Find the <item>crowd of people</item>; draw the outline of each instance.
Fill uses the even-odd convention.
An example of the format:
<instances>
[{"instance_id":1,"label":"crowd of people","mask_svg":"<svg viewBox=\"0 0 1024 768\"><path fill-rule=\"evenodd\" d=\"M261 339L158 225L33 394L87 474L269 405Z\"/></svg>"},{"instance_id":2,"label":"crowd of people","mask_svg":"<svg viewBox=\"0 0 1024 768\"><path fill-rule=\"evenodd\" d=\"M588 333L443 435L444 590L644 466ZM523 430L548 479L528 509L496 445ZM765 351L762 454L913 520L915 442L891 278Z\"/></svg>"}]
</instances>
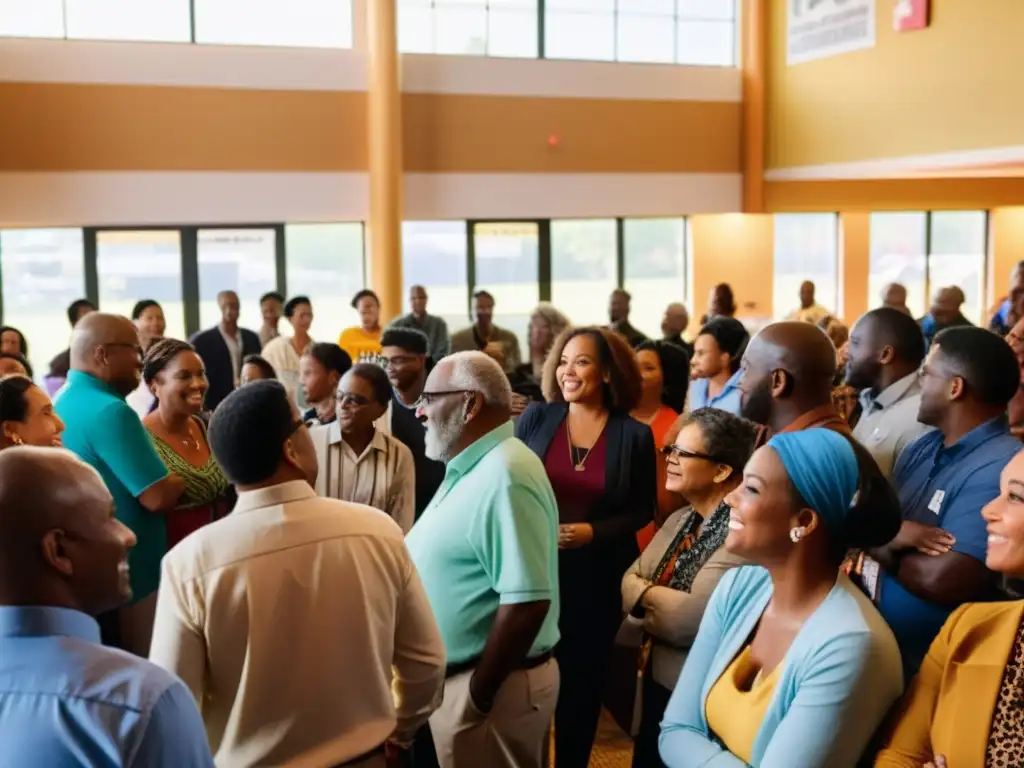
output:
<instances>
[{"instance_id":1,"label":"crowd of people","mask_svg":"<svg viewBox=\"0 0 1024 768\"><path fill-rule=\"evenodd\" d=\"M409 313L383 326L377 295L365 289L351 300L360 320L334 343L313 341L311 299L265 294L258 331L241 327L238 295L221 292L219 324L186 340L167 338L161 305L143 299L129 318L102 312L84 299L67 308L73 339L35 385L23 332L0 327L0 766L414 766L418 768L587 768L603 707L632 735L634 768L717 766L999 768L1024 765L1024 608L1016 580L1024 578L1024 457L1016 427L1024 413L1024 261L987 329L963 317L960 288L940 289L924 319L911 317L902 285L887 286L882 304L846 328L804 282L794 313L751 334L739 319L731 287L716 285L691 342L687 307L672 303L654 340L630 324L630 294L612 292L607 326L576 326L555 307L543 303L531 314L526 355L515 334L494 324L495 297L474 293L472 326L453 333L428 308L426 289L411 288ZM619 665L632 682L625 693L608 684Z\"/></svg>"}]
</instances>

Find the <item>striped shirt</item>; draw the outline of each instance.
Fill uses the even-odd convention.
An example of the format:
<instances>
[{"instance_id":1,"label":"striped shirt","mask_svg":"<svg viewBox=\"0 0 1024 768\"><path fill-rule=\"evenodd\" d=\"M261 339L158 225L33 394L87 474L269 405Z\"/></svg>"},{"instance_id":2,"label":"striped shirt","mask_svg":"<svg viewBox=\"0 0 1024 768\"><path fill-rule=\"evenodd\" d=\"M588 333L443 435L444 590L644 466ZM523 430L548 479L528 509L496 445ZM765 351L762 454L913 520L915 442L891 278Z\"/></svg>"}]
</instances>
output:
<instances>
[{"instance_id":1,"label":"striped shirt","mask_svg":"<svg viewBox=\"0 0 1024 768\"><path fill-rule=\"evenodd\" d=\"M328 425L312 428L311 433L316 451L319 468L315 489L319 496L368 505L384 512L393 518L406 534L411 528L415 518L415 473L413 456L409 448L395 438L378 430L362 454L357 456L349 444L342 439L340 423L334 422Z\"/></svg>"}]
</instances>

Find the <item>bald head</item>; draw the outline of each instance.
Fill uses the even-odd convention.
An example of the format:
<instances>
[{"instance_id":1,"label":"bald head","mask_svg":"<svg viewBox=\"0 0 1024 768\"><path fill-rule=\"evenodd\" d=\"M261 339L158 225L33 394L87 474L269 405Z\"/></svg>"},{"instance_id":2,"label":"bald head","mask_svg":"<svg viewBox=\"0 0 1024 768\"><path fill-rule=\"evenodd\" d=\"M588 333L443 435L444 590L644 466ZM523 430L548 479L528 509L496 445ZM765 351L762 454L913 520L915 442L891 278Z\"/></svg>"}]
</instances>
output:
<instances>
[{"instance_id":1,"label":"bald head","mask_svg":"<svg viewBox=\"0 0 1024 768\"><path fill-rule=\"evenodd\" d=\"M54 448L13 447L0 451L0 604L30 603L74 608L93 614L112 608L130 596L126 568L122 567L128 548L134 544L134 537L128 529L113 519L113 500L99 474L68 451Z\"/></svg>"},{"instance_id":2,"label":"bald head","mask_svg":"<svg viewBox=\"0 0 1024 768\"><path fill-rule=\"evenodd\" d=\"M931 308L931 314L939 325L947 325L953 323L960 314L960 309L965 301L965 296L962 290L956 286L948 286L940 289L936 292Z\"/></svg>"},{"instance_id":3,"label":"bald head","mask_svg":"<svg viewBox=\"0 0 1024 768\"><path fill-rule=\"evenodd\" d=\"M71 369L88 373L110 385L126 396L137 387L140 380L141 360L138 331L132 321L123 316L94 311L82 319L75 328L72 337L70 352Z\"/></svg>"},{"instance_id":4,"label":"bald head","mask_svg":"<svg viewBox=\"0 0 1024 768\"><path fill-rule=\"evenodd\" d=\"M779 322L767 326L751 340L743 356L743 374L739 386L744 417L769 426L776 430L783 428L804 413L830 402L832 385L836 372L836 350L827 334L815 325L801 322Z\"/></svg>"},{"instance_id":5,"label":"bald head","mask_svg":"<svg viewBox=\"0 0 1024 768\"><path fill-rule=\"evenodd\" d=\"M899 283L894 282L885 286L882 293L882 300L883 306L898 310L902 312L909 313L907 306L907 291L906 287Z\"/></svg>"},{"instance_id":6,"label":"bald head","mask_svg":"<svg viewBox=\"0 0 1024 768\"><path fill-rule=\"evenodd\" d=\"M674 338L682 334L685 330L689 323L689 316L688 311L684 304L677 302L673 302L666 307L662 322L662 333L666 339Z\"/></svg>"}]
</instances>

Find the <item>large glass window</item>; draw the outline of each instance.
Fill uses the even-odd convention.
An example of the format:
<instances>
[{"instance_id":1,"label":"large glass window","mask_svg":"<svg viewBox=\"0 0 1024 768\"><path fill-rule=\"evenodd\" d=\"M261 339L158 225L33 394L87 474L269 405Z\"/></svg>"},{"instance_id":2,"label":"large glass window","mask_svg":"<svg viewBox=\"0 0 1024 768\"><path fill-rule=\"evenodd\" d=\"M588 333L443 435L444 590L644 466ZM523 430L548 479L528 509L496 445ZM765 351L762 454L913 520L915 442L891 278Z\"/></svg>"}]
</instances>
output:
<instances>
[{"instance_id":1,"label":"large glass window","mask_svg":"<svg viewBox=\"0 0 1024 768\"><path fill-rule=\"evenodd\" d=\"M927 311L926 266L927 214L923 212L896 212L892 213L873 213L870 217L870 251L868 288L869 292L869 306L873 308L882 305L882 294L886 286L892 283L902 284L907 290L907 306L915 317L920 317Z\"/></svg>"},{"instance_id":2,"label":"large glass window","mask_svg":"<svg viewBox=\"0 0 1024 768\"><path fill-rule=\"evenodd\" d=\"M616 221L612 220L560 220L551 222L551 300L575 325L608 324L608 301L611 293L617 286L616 266L617 262Z\"/></svg>"},{"instance_id":3,"label":"large glass window","mask_svg":"<svg viewBox=\"0 0 1024 768\"><path fill-rule=\"evenodd\" d=\"M2 271L3 323L18 328L27 338L30 360L40 381L47 373L49 361L68 346L70 330L66 309L72 302L85 297L83 235L81 229L0 230L0 267Z\"/></svg>"},{"instance_id":4,"label":"large glass window","mask_svg":"<svg viewBox=\"0 0 1024 768\"><path fill-rule=\"evenodd\" d=\"M198 233L197 254L200 306L200 324L203 329L218 325L221 316L216 297L221 291L232 290L238 294L241 306L240 325L258 331L261 324L259 298L268 291L276 290L276 229L200 229Z\"/></svg>"},{"instance_id":5,"label":"large glass window","mask_svg":"<svg viewBox=\"0 0 1024 768\"><path fill-rule=\"evenodd\" d=\"M810 213L806 214L778 214L774 216L774 263L773 314L777 319L786 317L799 308L799 287L805 281L812 281L816 287L816 302L833 312L838 312L838 224L836 215L828 213Z\"/></svg>"},{"instance_id":6,"label":"large glass window","mask_svg":"<svg viewBox=\"0 0 1024 768\"><path fill-rule=\"evenodd\" d=\"M736 42L735 0L547 0L545 7L545 56L552 58L725 66L736 64Z\"/></svg>"},{"instance_id":7,"label":"large glass window","mask_svg":"<svg viewBox=\"0 0 1024 768\"><path fill-rule=\"evenodd\" d=\"M0 0L0 36L25 37L63 38L65 34L63 0Z\"/></svg>"},{"instance_id":8,"label":"large glass window","mask_svg":"<svg viewBox=\"0 0 1024 768\"><path fill-rule=\"evenodd\" d=\"M983 309L982 302L986 257L987 225L987 215L985 211L949 211L932 213L930 217L930 250L928 266L929 283L932 294L943 287L958 286L963 290L966 300L961 312L974 323L982 322Z\"/></svg>"},{"instance_id":9,"label":"large glass window","mask_svg":"<svg viewBox=\"0 0 1024 768\"><path fill-rule=\"evenodd\" d=\"M189 0L71 0L64 0L65 6L66 34L68 38L87 39L180 42L191 42L191 21Z\"/></svg>"},{"instance_id":10,"label":"large glass window","mask_svg":"<svg viewBox=\"0 0 1024 768\"><path fill-rule=\"evenodd\" d=\"M412 285L420 285L426 289L428 296L428 313L444 318L451 334L469 325L468 305L467 244L466 222L462 221L437 221L415 222L403 222L402 234L403 246L402 262L403 284L403 301L407 301Z\"/></svg>"},{"instance_id":11,"label":"large glass window","mask_svg":"<svg viewBox=\"0 0 1024 768\"><path fill-rule=\"evenodd\" d=\"M327 223L286 225L287 283L289 297L303 295L309 297L313 305L314 319L311 334L318 341L332 342L337 340L342 330L358 323L358 315L351 305L352 297L365 286L364 242L362 223ZM282 320L282 332L291 333L286 321Z\"/></svg>"},{"instance_id":12,"label":"large glass window","mask_svg":"<svg viewBox=\"0 0 1024 768\"><path fill-rule=\"evenodd\" d=\"M538 273L539 249L539 225L535 222L508 222L490 223L474 223L475 281L474 290L486 290L495 297L494 323L516 333L520 340L521 354L525 355L528 348L528 333L529 317L539 300Z\"/></svg>"},{"instance_id":13,"label":"large glass window","mask_svg":"<svg viewBox=\"0 0 1024 768\"><path fill-rule=\"evenodd\" d=\"M193 0L195 17L195 42L200 43L335 48L350 48L352 44L352 0Z\"/></svg>"},{"instance_id":14,"label":"large glass window","mask_svg":"<svg viewBox=\"0 0 1024 768\"><path fill-rule=\"evenodd\" d=\"M634 297L631 303L631 324L653 338L660 338L660 324L666 307L672 302L684 302L686 295L686 274L685 263L686 221L682 218L662 219L625 219L624 224L624 289Z\"/></svg>"},{"instance_id":15,"label":"large glass window","mask_svg":"<svg viewBox=\"0 0 1024 768\"><path fill-rule=\"evenodd\" d=\"M463 54L530 58L538 56L538 41L537 0L398 0L398 26L399 50L408 53Z\"/></svg>"},{"instance_id":16,"label":"large glass window","mask_svg":"<svg viewBox=\"0 0 1024 768\"><path fill-rule=\"evenodd\" d=\"M135 303L143 299L153 299L160 303L164 312L166 323L165 335L170 338L185 339L184 307L182 293L182 274L180 232L176 230L140 230L136 231L101 231L97 233L97 265L100 305L103 311L130 317Z\"/></svg>"}]
</instances>

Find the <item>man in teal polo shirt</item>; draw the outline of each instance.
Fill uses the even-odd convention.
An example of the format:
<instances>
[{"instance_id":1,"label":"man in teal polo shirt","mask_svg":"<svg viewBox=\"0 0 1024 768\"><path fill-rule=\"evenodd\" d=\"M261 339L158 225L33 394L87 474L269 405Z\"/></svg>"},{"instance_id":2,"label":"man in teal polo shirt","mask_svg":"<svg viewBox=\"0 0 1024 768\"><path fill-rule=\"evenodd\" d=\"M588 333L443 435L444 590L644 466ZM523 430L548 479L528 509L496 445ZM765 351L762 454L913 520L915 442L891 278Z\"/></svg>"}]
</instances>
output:
<instances>
[{"instance_id":1,"label":"man in teal polo shirt","mask_svg":"<svg viewBox=\"0 0 1024 768\"><path fill-rule=\"evenodd\" d=\"M558 697L559 672L551 653L559 638L558 566L557 561L558 517L556 501L542 462L514 436L510 420L511 390L506 376L492 359L480 352L462 352L443 359L429 376L422 396L420 414L426 421L426 455L447 464L445 480L406 541L422 579L445 642L448 664L443 703L429 721L441 767L538 768L542 765L547 733Z\"/></svg>"},{"instance_id":2,"label":"man in teal polo shirt","mask_svg":"<svg viewBox=\"0 0 1024 768\"><path fill-rule=\"evenodd\" d=\"M77 324L70 347L71 366L66 385L59 394L54 408L66 425L63 444L98 471L114 499L116 517L133 531L139 544L128 553L133 602L119 610L119 646L140 656L148 656L160 569L160 561L167 548L166 527L161 511L172 509L184 490L184 481L165 467L137 415L125 402L125 397L140 384L141 356L136 328L127 317L93 312Z\"/></svg>"}]
</instances>

